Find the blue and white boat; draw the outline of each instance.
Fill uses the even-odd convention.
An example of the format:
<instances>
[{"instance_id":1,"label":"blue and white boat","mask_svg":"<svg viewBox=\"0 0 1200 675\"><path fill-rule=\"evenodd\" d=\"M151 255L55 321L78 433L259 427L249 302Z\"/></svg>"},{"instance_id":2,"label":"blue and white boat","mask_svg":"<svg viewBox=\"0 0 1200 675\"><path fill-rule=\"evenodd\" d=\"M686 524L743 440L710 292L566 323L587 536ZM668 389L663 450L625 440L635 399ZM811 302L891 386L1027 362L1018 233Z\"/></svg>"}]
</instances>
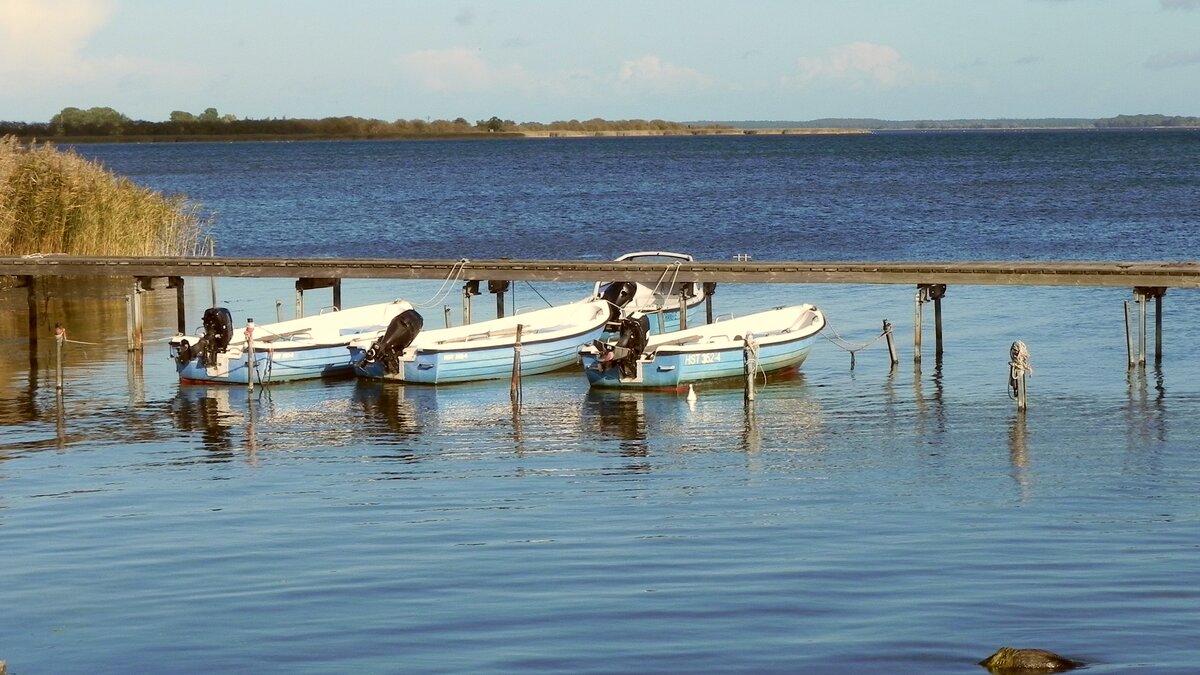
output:
<instances>
[{"instance_id":1,"label":"blue and white boat","mask_svg":"<svg viewBox=\"0 0 1200 675\"><path fill-rule=\"evenodd\" d=\"M231 314L226 307L213 307L204 312L201 328L195 336L178 335L170 339L169 349L181 381L193 383L219 383L230 384L267 383L348 375L353 374L353 365L346 347L355 339L376 335L390 324L393 318L412 308L409 302L398 300L337 311L333 309L317 315L270 324L256 325L251 318L236 338Z\"/></svg>"},{"instance_id":2,"label":"blue and white boat","mask_svg":"<svg viewBox=\"0 0 1200 675\"><path fill-rule=\"evenodd\" d=\"M522 376L551 372L577 364L579 346L601 336L609 319L609 304L601 300L588 300L467 325L422 331L423 319L414 311L400 314L382 334L357 340L348 346L357 374L362 377L422 384L443 384L507 378L512 375L515 362L519 362L519 371Z\"/></svg>"},{"instance_id":3,"label":"blue and white boat","mask_svg":"<svg viewBox=\"0 0 1200 675\"><path fill-rule=\"evenodd\" d=\"M611 304L610 330L616 330L621 318L640 311L649 318L649 330L652 335L678 330L680 326L680 307L685 309L686 325L695 325L703 319L702 305L707 297L706 286L701 282L677 280L677 273L679 264L694 261L692 255L661 251L641 251L624 254L614 261L644 263L661 266L663 271L656 283L650 284L628 281L602 281L596 283L591 297L605 300Z\"/></svg>"},{"instance_id":4,"label":"blue and white boat","mask_svg":"<svg viewBox=\"0 0 1200 675\"><path fill-rule=\"evenodd\" d=\"M583 370L592 387L612 387L678 389L695 382L777 371L800 365L805 360L817 335L826 325L822 311L810 304L780 308L661 335L648 335L647 317L634 315L622 321L619 337L606 341L595 341L580 349Z\"/></svg>"}]
</instances>

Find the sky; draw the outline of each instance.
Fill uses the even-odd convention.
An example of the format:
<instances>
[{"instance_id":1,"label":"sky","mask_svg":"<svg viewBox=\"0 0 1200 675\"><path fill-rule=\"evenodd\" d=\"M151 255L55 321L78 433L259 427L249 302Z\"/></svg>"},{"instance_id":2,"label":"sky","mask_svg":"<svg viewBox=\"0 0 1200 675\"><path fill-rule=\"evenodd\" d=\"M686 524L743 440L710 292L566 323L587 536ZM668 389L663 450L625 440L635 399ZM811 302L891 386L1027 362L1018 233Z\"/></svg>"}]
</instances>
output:
<instances>
[{"instance_id":1,"label":"sky","mask_svg":"<svg viewBox=\"0 0 1200 675\"><path fill-rule=\"evenodd\" d=\"M243 119L349 116L384 119L503 119L526 123L592 119L739 120L806 120L830 117L914 119L1097 117L1147 113L1200 116L1200 0L608 0L602 3L573 0L204 0L0 0L0 121L45 122L65 107L111 107L136 120L163 121L175 110L199 113L210 107Z\"/></svg>"}]
</instances>

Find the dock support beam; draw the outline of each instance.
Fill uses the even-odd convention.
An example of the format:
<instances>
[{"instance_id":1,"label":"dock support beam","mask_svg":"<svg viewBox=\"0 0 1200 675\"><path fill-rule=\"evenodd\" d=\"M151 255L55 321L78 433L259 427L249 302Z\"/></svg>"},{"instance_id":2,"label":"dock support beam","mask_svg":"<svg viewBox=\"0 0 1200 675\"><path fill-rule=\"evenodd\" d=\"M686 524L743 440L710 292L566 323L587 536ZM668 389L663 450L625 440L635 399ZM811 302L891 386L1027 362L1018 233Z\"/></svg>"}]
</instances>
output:
<instances>
[{"instance_id":1,"label":"dock support beam","mask_svg":"<svg viewBox=\"0 0 1200 675\"><path fill-rule=\"evenodd\" d=\"M488 291L496 295L497 318L503 318L505 315L505 307L504 294L509 290L510 282L503 280L488 280Z\"/></svg>"},{"instance_id":2,"label":"dock support beam","mask_svg":"<svg viewBox=\"0 0 1200 675\"><path fill-rule=\"evenodd\" d=\"M186 304L185 299L185 285L183 277L174 276L169 278L168 283L168 288L174 288L176 292L176 310L177 332L181 334L187 334Z\"/></svg>"},{"instance_id":3,"label":"dock support beam","mask_svg":"<svg viewBox=\"0 0 1200 675\"><path fill-rule=\"evenodd\" d=\"M303 294L305 290L311 290L323 288L332 288L332 300L333 306L340 310L342 307L341 278L301 278L296 281L295 287L296 291L296 308L295 318L300 318L304 316L303 301Z\"/></svg>"},{"instance_id":4,"label":"dock support beam","mask_svg":"<svg viewBox=\"0 0 1200 675\"><path fill-rule=\"evenodd\" d=\"M1147 300L1151 299L1155 300L1155 363L1161 363L1162 357L1162 299L1167 289L1163 287L1135 287L1133 291L1134 300L1138 305L1138 337L1136 350L1133 343L1132 329L1130 325L1130 310L1127 302L1125 308L1128 358L1130 369L1135 365L1144 365L1147 360Z\"/></svg>"},{"instance_id":5,"label":"dock support beam","mask_svg":"<svg viewBox=\"0 0 1200 675\"><path fill-rule=\"evenodd\" d=\"M919 363L922 359L922 336L923 332L922 319L922 307L925 302L933 301L934 305L935 323L935 358L940 362L943 352L941 300L946 292L946 284L918 284L915 298L914 321L914 362Z\"/></svg>"},{"instance_id":6,"label":"dock support beam","mask_svg":"<svg viewBox=\"0 0 1200 675\"><path fill-rule=\"evenodd\" d=\"M463 290L463 313L462 315L463 325L468 325L472 323L472 296L480 294L479 285L479 280L469 280L464 283Z\"/></svg>"},{"instance_id":7,"label":"dock support beam","mask_svg":"<svg viewBox=\"0 0 1200 675\"><path fill-rule=\"evenodd\" d=\"M713 309L712 298L715 293L717 284L714 282L703 282L703 291L705 295L705 302L706 324L710 324L713 323Z\"/></svg>"}]
</instances>

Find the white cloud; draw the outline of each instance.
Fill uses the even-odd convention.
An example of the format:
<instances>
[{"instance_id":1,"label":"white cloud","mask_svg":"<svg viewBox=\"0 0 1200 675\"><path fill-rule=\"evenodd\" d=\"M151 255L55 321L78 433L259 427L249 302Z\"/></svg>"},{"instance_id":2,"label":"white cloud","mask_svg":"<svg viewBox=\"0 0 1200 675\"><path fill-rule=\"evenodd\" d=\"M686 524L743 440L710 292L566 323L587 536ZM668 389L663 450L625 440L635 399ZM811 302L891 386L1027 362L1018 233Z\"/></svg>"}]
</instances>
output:
<instances>
[{"instance_id":1,"label":"white cloud","mask_svg":"<svg viewBox=\"0 0 1200 675\"><path fill-rule=\"evenodd\" d=\"M0 0L0 72L43 77L76 79L87 77L93 66L79 57L79 52L87 43L91 36L107 22L114 11L110 0Z\"/></svg>"},{"instance_id":2,"label":"white cloud","mask_svg":"<svg viewBox=\"0 0 1200 675\"><path fill-rule=\"evenodd\" d=\"M618 82L623 85L659 90L681 91L707 88L712 82L710 78L693 69L672 64L655 55L647 55L636 59L623 62L618 71Z\"/></svg>"},{"instance_id":3,"label":"white cloud","mask_svg":"<svg viewBox=\"0 0 1200 675\"><path fill-rule=\"evenodd\" d=\"M822 58L800 58L798 62L799 80L805 82L821 80L848 83L855 86L874 85L885 87L892 87L908 83L916 77L914 69L903 61L899 52L892 47L865 42L856 42L833 48Z\"/></svg>"},{"instance_id":4,"label":"white cloud","mask_svg":"<svg viewBox=\"0 0 1200 675\"><path fill-rule=\"evenodd\" d=\"M448 49L425 49L402 55L400 59L401 71L426 90L443 92L470 91L490 91L502 89L525 88L529 85L529 78L520 66L495 67L489 64L475 50L464 47L456 47Z\"/></svg>"}]
</instances>

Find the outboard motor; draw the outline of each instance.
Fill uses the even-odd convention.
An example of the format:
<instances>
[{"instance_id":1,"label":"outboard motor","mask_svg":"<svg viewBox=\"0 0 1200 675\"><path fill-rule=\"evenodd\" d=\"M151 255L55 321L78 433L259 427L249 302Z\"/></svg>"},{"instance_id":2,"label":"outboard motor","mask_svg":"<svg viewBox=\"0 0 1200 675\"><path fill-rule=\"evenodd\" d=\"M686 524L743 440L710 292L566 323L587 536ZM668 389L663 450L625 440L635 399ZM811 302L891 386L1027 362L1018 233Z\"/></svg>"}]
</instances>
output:
<instances>
[{"instance_id":1,"label":"outboard motor","mask_svg":"<svg viewBox=\"0 0 1200 675\"><path fill-rule=\"evenodd\" d=\"M615 345L596 340L592 343L602 354L600 361L604 370L615 366L619 368L621 377L628 378L635 377L637 373L637 361L643 353L648 341L649 319L646 315L638 313L632 317L621 320L619 337Z\"/></svg>"},{"instance_id":2,"label":"outboard motor","mask_svg":"<svg viewBox=\"0 0 1200 675\"><path fill-rule=\"evenodd\" d=\"M600 299L607 301L609 309L609 323L613 325L614 330L622 310L636 294L637 286L634 282L625 282L612 282L603 289L600 295Z\"/></svg>"},{"instance_id":3,"label":"outboard motor","mask_svg":"<svg viewBox=\"0 0 1200 675\"><path fill-rule=\"evenodd\" d=\"M402 353L412 342L423 327L423 318L415 309L408 309L393 318L381 339L375 342L366 353L364 359L365 363L372 363L376 361L382 361L386 373L393 374L400 372L399 358Z\"/></svg>"},{"instance_id":4,"label":"outboard motor","mask_svg":"<svg viewBox=\"0 0 1200 675\"><path fill-rule=\"evenodd\" d=\"M204 364L214 364L218 353L225 353L233 333L233 325L231 313L226 307L215 307L205 310L202 316L202 326L205 332L193 347L185 339L181 343L177 359L181 363L186 363L196 356L200 356Z\"/></svg>"}]
</instances>

